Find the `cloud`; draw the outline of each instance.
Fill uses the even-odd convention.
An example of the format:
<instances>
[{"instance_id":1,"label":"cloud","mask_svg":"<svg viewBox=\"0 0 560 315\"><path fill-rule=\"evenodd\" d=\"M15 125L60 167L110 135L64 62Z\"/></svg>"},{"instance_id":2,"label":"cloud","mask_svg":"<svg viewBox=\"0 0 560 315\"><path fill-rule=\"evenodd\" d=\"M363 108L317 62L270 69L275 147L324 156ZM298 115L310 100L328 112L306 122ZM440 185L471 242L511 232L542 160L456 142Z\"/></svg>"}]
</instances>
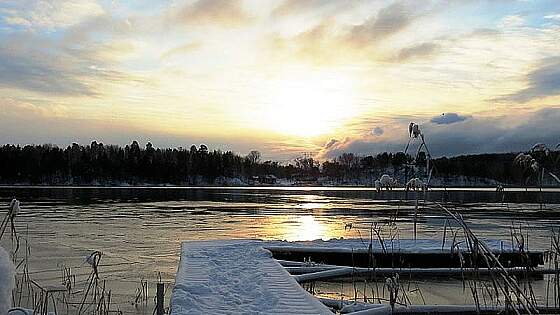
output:
<instances>
[{"instance_id":1,"label":"cloud","mask_svg":"<svg viewBox=\"0 0 560 315\"><path fill-rule=\"evenodd\" d=\"M412 2L398 1L379 10L376 16L372 16L362 24L352 27L346 38L347 42L356 46L361 47L366 46L396 34L404 30L409 26L420 16L420 7Z\"/></svg>"},{"instance_id":2,"label":"cloud","mask_svg":"<svg viewBox=\"0 0 560 315\"><path fill-rule=\"evenodd\" d=\"M134 32L148 33L148 29L134 29L139 23L135 23L134 27L129 18L118 18L105 14L86 19L79 23L71 26L65 29L62 39L67 46L82 47L87 44L98 43L101 38L105 42L115 38L123 39L134 34Z\"/></svg>"},{"instance_id":3,"label":"cloud","mask_svg":"<svg viewBox=\"0 0 560 315\"><path fill-rule=\"evenodd\" d=\"M272 16L280 17L289 16L306 12L311 11L315 11L326 8L331 9L348 9L354 6L358 1L347 2L336 0L286 0L272 10Z\"/></svg>"},{"instance_id":4,"label":"cloud","mask_svg":"<svg viewBox=\"0 0 560 315\"><path fill-rule=\"evenodd\" d=\"M432 118L430 122L441 125L444 124L451 124L464 121L468 119L470 117L468 116L463 116L456 113L444 113L442 114Z\"/></svg>"},{"instance_id":5,"label":"cloud","mask_svg":"<svg viewBox=\"0 0 560 315\"><path fill-rule=\"evenodd\" d=\"M5 24L35 29L44 29L53 30L58 28L62 28L77 24L82 21L92 17L104 14L104 9L94 0L40 0L36 1L28 0L4 0L0 5L0 9L4 14L3 20Z\"/></svg>"},{"instance_id":6,"label":"cloud","mask_svg":"<svg viewBox=\"0 0 560 315\"><path fill-rule=\"evenodd\" d=\"M524 89L512 94L497 98L500 101L512 101L520 103L524 103L536 99L552 96L560 95L560 57L552 57L541 61L537 67L527 75L528 86Z\"/></svg>"},{"instance_id":7,"label":"cloud","mask_svg":"<svg viewBox=\"0 0 560 315\"><path fill-rule=\"evenodd\" d=\"M28 144L33 143L37 144L50 143L65 145L75 142L88 143L95 139L102 142L122 144L129 143L133 139L143 140L150 139L150 133L130 125L123 125L121 120L84 119L76 117L69 117L58 112L62 111L56 106L31 102L12 100L0 102L0 123L6 132L0 133L0 143ZM152 132L151 137L152 141L162 136Z\"/></svg>"},{"instance_id":8,"label":"cloud","mask_svg":"<svg viewBox=\"0 0 560 315\"><path fill-rule=\"evenodd\" d=\"M550 14L552 15L548 15L544 16L544 19L558 21L560 21L560 14Z\"/></svg>"},{"instance_id":9,"label":"cloud","mask_svg":"<svg viewBox=\"0 0 560 315\"><path fill-rule=\"evenodd\" d=\"M503 32L499 30L491 28L476 28L465 36L466 38L473 37L482 37L491 36L491 37L503 34Z\"/></svg>"},{"instance_id":10,"label":"cloud","mask_svg":"<svg viewBox=\"0 0 560 315\"><path fill-rule=\"evenodd\" d=\"M308 62L315 65L322 65L335 63L342 58L346 59L355 56L359 53L364 53L353 49L342 43L340 35L340 30L335 27L335 21L330 19L325 19L320 23L294 36L288 37L284 37L278 34L273 34L266 37L262 43L264 44L262 51L267 54L266 59L268 61L272 58L277 59L276 63L280 63L290 62L294 60Z\"/></svg>"},{"instance_id":11,"label":"cloud","mask_svg":"<svg viewBox=\"0 0 560 315\"><path fill-rule=\"evenodd\" d=\"M130 47L114 46L111 42L100 44L93 44L88 42L72 43L66 43L64 39L55 40L30 33L17 33L11 36L7 36L0 44L0 86L53 95L78 96L82 95L89 96L96 96L102 93L99 86L108 82L112 84L128 80L137 80L139 79L115 69L115 61L111 52L130 49Z\"/></svg>"},{"instance_id":12,"label":"cloud","mask_svg":"<svg viewBox=\"0 0 560 315\"><path fill-rule=\"evenodd\" d=\"M59 117L68 117L68 109L66 106L57 104L48 104L43 101L41 102L36 100L32 101L26 100L20 100L8 97L3 99L0 103L0 114L6 117L21 119L32 117L38 118Z\"/></svg>"},{"instance_id":13,"label":"cloud","mask_svg":"<svg viewBox=\"0 0 560 315\"><path fill-rule=\"evenodd\" d=\"M193 42L182 45L171 49L162 54L161 59L168 59L178 55L183 55L199 49L203 46L202 42L198 41L194 42Z\"/></svg>"},{"instance_id":14,"label":"cloud","mask_svg":"<svg viewBox=\"0 0 560 315\"><path fill-rule=\"evenodd\" d=\"M421 124L421 129L424 133L429 150L435 156L451 156L463 154L472 154L492 152L508 152L525 151L529 149L536 143L544 143L554 146L559 141L558 136L560 132L560 107L549 107L537 111L507 116L487 117L473 117L465 120L460 124L440 124L432 122ZM333 158L345 152L351 152L359 154L377 154L385 151L392 152L403 151L408 140L406 119L396 117L386 121L387 126L392 126L402 131L380 139L369 136L349 138L324 147L318 152L318 157L324 159ZM417 144L413 142L412 146L413 150Z\"/></svg>"},{"instance_id":15,"label":"cloud","mask_svg":"<svg viewBox=\"0 0 560 315\"><path fill-rule=\"evenodd\" d=\"M410 1L397 1L380 9L375 13L358 23L343 23L334 15L329 15L307 29L295 35L283 35L275 34L267 36L266 41L267 45L266 50L285 59L292 58L308 61L314 64L326 64L339 62L372 61L405 61L416 58L428 57L436 53L440 46L434 42L428 42L405 48L397 52L396 57L391 57L395 48L394 43L389 43L388 39L405 31L419 18L425 16L433 8L425 3ZM288 10L284 5L295 11L311 6L324 7L334 6L334 4L311 1L286 1L276 9Z\"/></svg>"},{"instance_id":16,"label":"cloud","mask_svg":"<svg viewBox=\"0 0 560 315\"><path fill-rule=\"evenodd\" d=\"M506 16L500 21L498 26L501 28L512 28L519 27L523 25L524 25L525 21L523 17L519 15L510 15Z\"/></svg>"},{"instance_id":17,"label":"cloud","mask_svg":"<svg viewBox=\"0 0 560 315\"><path fill-rule=\"evenodd\" d=\"M189 26L204 25L217 25L227 27L236 27L245 25L252 21L252 19L244 10L242 2L238 0L198 0L197 2L187 5L180 9L176 16L176 20L181 23Z\"/></svg>"},{"instance_id":18,"label":"cloud","mask_svg":"<svg viewBox=\"0 0 560 315\"><path fill-rule=\"evenodd\" d=\"M383 135L384 131L381 127L378 126L376 127L372 130L373 135L378 136L379 136Z\"/></svg>"},{"instance_id":19,"label":"cloud","mask_svg":"<svg viewBox=\"0 0 560 315\"><path fill-rule=\"evenodd\" d=\"M65 28L54 36L48 32L41 32L30 30L21 30L5 34L0 42L0 87L14 88L54 96L99 96L107 92L102 86L109 85L113 86L124 81L137 82L143 79L119 69L119 63L136 49L131 37L133 33L133 26L128 18L119 18L104 14L97 14L86 17L82 17L80 21Z\"/></svg>"},{"instance_id":20,"label":"cloud","mask_svg":"<svg viewBox=\"0 0 560 315\"><path fill-rule=\"evenodd\" d=\"M330 149L336 146L339 142L337 139L331 139L325 146L326 149Z\"/></svg>"},{"instance_id":21,"label":"cloud","mask_svg":"<svg viewBox=\"0 0 560 315\"><path fill-rule=\"evenodd\" d=\"M440 47L440 45L430 42L426 42L428 43L424 43L404 48L400 51L395 59L395 61L401 62L411 60L409 59L423 58L427 57L432 56L437 52Z\"/></svg>"},{"instance_id":22,"label":"cloud","mask_svg":"<svg viewBox=\"0 0 560 315\"><path fill-rule=\"evenodd\" d=\"M277 158L282 155L276 152L266 143L260 143L252 138L238 138L234 136L217 138L216 136L184 133L174 133L157 129L150 124L136 124L126 120L126 117L116 117L101 119L77 117L67 114L65 106L48 104L44 101L30 100L24 101L12 99L1 99L0 104L0 124L2 128L0 134L0 144L41 144L48 143L65 146L75 142L88 145L93 140L107 144L117 144L121 145L130 144L134 139L143 144L149 141L158 147L188 147L192 144L206 144L211 150L215 149L224 151L235 150L244 154L254 149L257 144L263 155L263 159ZM302 147L292 152L288 152L284 156L286 161L292 159L295 152L299 153L306 150Z\"/></svg>"},{"instance_id":23,"label":"cloud","mask_svg":"<svg viewBox=\"0 0 560 315\"><path fill-rule=\"evenodd\" d=\"M81 63L75 67L73 65L74 59L71 55L61 56L57 56L53 54L47 43L45 43L46 47L39 48L34 45L21 45L18 40L13 39L0 45L0 86L13 87L26 90L46 93L70 95L75 94L94 94L93 90L84 82L80 81L78 77L84 75L90 71L88 64ZM37 40L30 40L36 44Z\"/></svg>"}]
</instances>

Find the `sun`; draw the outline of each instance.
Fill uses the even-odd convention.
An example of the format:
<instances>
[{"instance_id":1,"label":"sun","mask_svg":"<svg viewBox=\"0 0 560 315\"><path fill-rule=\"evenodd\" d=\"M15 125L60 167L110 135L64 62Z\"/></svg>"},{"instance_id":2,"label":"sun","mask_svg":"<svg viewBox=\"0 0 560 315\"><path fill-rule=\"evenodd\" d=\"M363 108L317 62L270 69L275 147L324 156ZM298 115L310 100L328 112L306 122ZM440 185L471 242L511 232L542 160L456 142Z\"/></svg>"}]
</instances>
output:
<instances>
[{"instance_id":1,"label":"sun","mask_svg":"<svg viewBox=\"0 0 560 315\"><path fill-rule=\"evenodd\" d=\"M296 72L284 76L273 82L270 94L270 99L264 115L266 127L280 133L303 137L314 137L332 132L355 114L355 109L353 87L350 80L344 76L327 73L318 73Z\"/></svg>"}]
</instances>

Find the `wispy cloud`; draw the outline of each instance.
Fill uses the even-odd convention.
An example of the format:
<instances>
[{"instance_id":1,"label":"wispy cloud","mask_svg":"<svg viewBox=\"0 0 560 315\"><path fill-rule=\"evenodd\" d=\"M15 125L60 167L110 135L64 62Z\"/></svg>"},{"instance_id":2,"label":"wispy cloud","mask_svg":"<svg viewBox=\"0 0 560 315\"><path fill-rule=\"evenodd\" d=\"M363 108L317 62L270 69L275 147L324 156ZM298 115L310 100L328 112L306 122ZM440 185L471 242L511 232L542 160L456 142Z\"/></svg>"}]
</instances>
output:
<instances>
[{"instance_id":1,"label":"wispy cloud","mask_svg":"<svg viewBox=\"0 0 560 315\"><path fill-rule=\"evenodd\" d=\"M402 62L414 59L420 58L424 58L428 57L433 56L437 53L440 48L439 44L431 42L427 42L404 48L400 51L394 60L398 62Z\"/></svg>"},{"instance_id":2,"label":"wispy cloud","mask_svg":"<svg viewBox=\"0 0 560 315\"><path fill-rule=\"evenodd\" d=\"M524 103L536 99L552 96L560 95L560 57L552 57L541 61L534 70L528 73L527 78L527 87L521 90L503 97L499 97L498 100L503 101L510 101Z\"/></svg>"},{"instance_id":3,"label":"wispy cloud","mask_svg":"<svg viewBox=\"0 0 560 315\"><path fill-rule=\"evenodd\" d=\"M182 24L192 26L206 26L211 25L229 27L236 27L245 25L251 22L253 19L245 10L243 6L243 2L239 0L199 0L194 3L186 5L179 9L176 15L176 21Z\"/></svg>"},{"instance_id":4,"label":"wispy cloud","mask_svg":"<svg viewBox=\"0 0 560 315\"><path fill-rule=\"evenodd\" d=\"M372 44L376 44L380 41L404 30L412 24L417 19L422 16L424 9L424 5L419 2L401 1L397 1L379 10L377 14L371 17L363 23L352 27L346 36L347 42L358 47L368 46Z\"/></svg>"},{"instance_id":5,"label":"wispy cloud","mask_svg":"<svg viewBox=\"0 0 560 315\"><path fill-rule=\"evenodd\" d=\"M282 17L286 17L299 14L306 13L312 11L316 11L324 9L336 10L343 9L347 10L362 2L357 0L349 2L345 1L333 0L285 0L272 11L272 16Z\"/></svg>"},{"instance_id":6,"label":"wispy cloud","mask_svg":"<svg viewBox=\"0 0 560 315\"><path fill-rule=\"evenodd\" d=\"M186 44L175 47L165 52L161 57L162 59L166 59L171 58L178 55L183 55L199 49L203 46L203 43L199 41L194 41L196 42L191 42Z\"/></svg>"},{"instance_id":7,"label":"wispy cloud","mask_svg":"<svg viewBox=\"0 0 560 315\"><path fill-rule=\"evenodd\" d=\"M5 24L39 30L42 29L54 30L58 28L67 27L78 23L86 19L96 16L104 14L105 10L94 0L41 0L37 1L29 0L4 0L0 5L0 12L3 12L3 19Z\"/></svg>"},{"instance_id":8,"label":"wispy cloud","mask_svg":"<svg viewBox=\"0 0 560 315\"><path fill-rule=\"evenodd\" d=\"M83 94L90 95L95 94L94 90L79 78L89 74L95 74L96 72L88 67L91 65L81 60L77 60L74 56L66 54L56 54L55 48L44 42L42 46L28 45L22 43L21 38L13 39L0 44L0 85L10 87L50 94L78 95ZM36 43L38 42L30 36L26 39Z\"/></svg>"},{"instance_id":9,"label":"wispy cloud","mask_svg":"<svg viewBox=\"0 0 560 315\"><path fill-rule=\"evenodd\" d=\"M116 83L126 80L134 80L131 75L125 73L115 68L112 52L116 54L132 49L126 45L113 43L106 43L94 45L89 45L82 42L83 47L72 45L62 40L52 40L30 33L25 33L7 37L0 44L0 86L9 87L52 95L95 96L105 93L98 86L106 82Z\"/></svg>"},{"instance_id":10,"label":"wispy cloud","mask_svg":"<svg viewBox=\"0 0 560 315\"><path fill-rule=\"evenodd\" d=\"M552 14L544 16L544 19L558 21L560 21L560 14Z\"/></svg>"},{"instance_id":11,"label":"wispy cloud","mask_svg":"<svg viewBox=\"0 0 560 315\"><path fill-rule=\"evenodd\" d=\"M279 54L288 55L294 54L298 57L316 64L363 61L383 61L402 62L434 56L440 48L439 44L434 41L429 41L398 49L396 53L392 51L396 48L391 38L403 33L420 18L426 17L433 8L427 3L408 1L396 1L375 11L367 18L356 23L343 23L331 15L323 18L313 26L293 36L286 36L274 35L269 37L268 43L272 50ZM312 1L302 1L294 2L288 1L276 9L294 10L306 8L310 6L329 6L334 4L328 2L316 3Z\"/></svg>"}]
</instances>

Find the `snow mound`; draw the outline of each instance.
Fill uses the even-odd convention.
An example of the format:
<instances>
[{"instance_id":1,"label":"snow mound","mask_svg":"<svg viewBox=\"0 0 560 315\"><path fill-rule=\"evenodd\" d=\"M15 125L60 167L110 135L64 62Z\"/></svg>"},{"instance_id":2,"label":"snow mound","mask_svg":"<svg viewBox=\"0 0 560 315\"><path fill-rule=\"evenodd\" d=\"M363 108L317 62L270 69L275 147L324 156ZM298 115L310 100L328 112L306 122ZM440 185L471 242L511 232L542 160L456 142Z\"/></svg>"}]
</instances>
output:
<instances>
[{"instance_id":1,"label":"snow mound","mask_svg":"<svg viewBox=\"0 0 560 315\"><path fill-rule=\"evenodd\" d=\"M10 258L9 254L0 246L0 314L6 314L11 307L11 295L15 284L14 275L15 270Z\"/></svg>"}]
</instances>

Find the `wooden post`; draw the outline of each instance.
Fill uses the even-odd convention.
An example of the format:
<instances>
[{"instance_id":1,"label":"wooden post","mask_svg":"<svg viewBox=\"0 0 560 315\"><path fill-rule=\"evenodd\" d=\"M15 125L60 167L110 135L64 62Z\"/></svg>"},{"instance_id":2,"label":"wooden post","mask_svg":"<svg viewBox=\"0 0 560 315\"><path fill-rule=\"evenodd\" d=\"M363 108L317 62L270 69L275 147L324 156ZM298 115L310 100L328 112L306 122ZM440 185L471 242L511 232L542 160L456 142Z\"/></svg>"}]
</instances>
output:
<instances>
[{"instance_id":1,"label":"wooden post","mask_svg":"<svg viewBox=\"0 0 560 315\"><path fill-rule=\"evenodd\" d=\"M164 315L164 284L162 283L157 283L156 303L156 314L159 315Z\"/></svg>"}]
</instances>

